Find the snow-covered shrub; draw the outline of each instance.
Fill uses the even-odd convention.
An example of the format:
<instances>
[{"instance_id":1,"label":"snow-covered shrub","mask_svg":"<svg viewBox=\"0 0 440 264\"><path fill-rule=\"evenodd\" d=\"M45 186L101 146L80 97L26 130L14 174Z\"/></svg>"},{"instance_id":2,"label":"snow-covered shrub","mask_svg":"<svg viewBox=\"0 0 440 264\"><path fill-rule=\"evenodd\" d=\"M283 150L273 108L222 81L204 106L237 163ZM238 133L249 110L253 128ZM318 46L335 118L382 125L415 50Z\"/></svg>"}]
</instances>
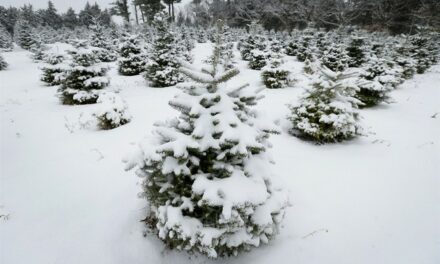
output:
<instances>
[{"instance_id":1,"label":"snow-covered shrub","mask_svg":"<svg viewBox=\"0 0 440 264\"><path fill-rule=\"evenodd\" d=\"M306 36L302 36L301 40L299 42L299 46L297 50L297 54L296 56L298 60L299 61L304 62L306 59L313 60L314 50L314 49L312 46L312 39L313 37L309 35L304 35Z\"/></svg>"},{"instance_id":2,"label":"snow-covered shrub","mask_svg":"<svg viewBox=\"0 0 440 264\"><path fill-rule=\"evenodd\" d=\"M86 104L95 103L101 90L109 84L109 79L105 76L108 68L100 64L100 60L96 56L92 49L86 48L81 48L71 51L73 61L66 73L66 77L59 91L60 97L63 104Z\"/></svg>"},{"instance_id":3,"label":"snow-covered shrub","mask_svg":"<svg viewBox=\"0 0 440 264\"><path fill-rule=\"evenodd\" d=\"M32 34L32 30L28 21L25 19L20 18L15 25L14 30L14 37L16 41L16 42L20 47L24 49L29 50L31 46L35 43L34 35Z\"/></svg>"},{"instance_id":4,"label":"snow-covered shrub","mask_svg":"<svg viewBox=\"0 0 440 264\"><path fill-rule=\"evenodd\" d=\"M0 25L0 52L3 51L9 51L13 49L13 45L12 38L8 31L6 29L1 23Z\"/></svg>"},{"instance_id":5,"label":"snow-covered shrub","mask_svg":"<svg viewBox=\"0 0 440 264\"><path fill-rule=\"evenodd\" d=\"M267 55L266 51L262 51L258 49L255 49L250 52L250 59L249 64L248 64L250 69L259 70L260 70L267 65Z\"/></svg>"},{"instance_id":6,"label":"snow-covered shrub","mask_svg":"<svg viewBox=\"0 0 440 264\"><path fill-rule=\"evenodd\" d=\"M46 83L50 86L56 85L60 85L65 78L65 74L67 70L68 72L69 66L65 63L62 62L67 58L62 54L48 54L45 60L46 64L45 65L41 67L42 72L41 81L45 82Z\"/></svg>"},{"instance_id":7,"label":"snow-covered shrub","mask_svg":"<svg viewBox=\"0 0 440 264\"><path fill-rule=\"evenodd\" d=\"M353 97L358 87L353 81L353 75L340 72L334 72L324 67L320 69L320 76L313 80L312 85L301 98L299 105L290 106L292 112L289 118L292 122L293 126L291 133L296 136L321 143L336 142L352 138L360 134L361 130L357 108L359 101Z\"/></svg>"},{"instance_id":8,"label":"snow-covered shrub","mask_svg":"<svg viewBox=\"0 0 440 264\"><path fill-rule=\"evenodd\" d=\"M280 53L271 53L269 57L269 65L262 68L262 78L264 83L267 88L273 89L282 88L289 84L289 74L290 72L282 67L283 62Z\"/></svg>"},{"instance_id":9,"label":"snow-covered shrub","mask_svg":"<svg viewBox=\"0 0 440 264\"><path fill-rule=\"evenodd\" d=\"M146 72L144 76L150 83L154 87L166 87L175 85L183 80L181 75L178 71L179 66L180 67L178 50L176 46L172 30L171 32L167 14L164 12L160 12L155 17L153 22L157 32L157 37L154 42L153 49L151 52L149 60L146 67Z\"/></svg>"},{"instance_id":10,"label":"snow-covered shrub","mask_svg":"<svg viewBox=\"0 0 440 264\"><path fill-rule=\"evenodd\" d=\"M417 73L421 74L425 72L431 65L432 62L430 58L430 55L427 49L428 39L424 37L418 36L416 36L411 39L411 42L413 46L413 57L416 61L416 67Z\"/></svg>"},{"instance_id":11,"label":"snow-covered shrub","mask_svg":"<svg viewBox=\"0 0 440 264\"><path fill-rule=\"evenodd\" d=\"M228 31L231 29L227 26L225 25L221 27L217 27L217 30L221 29L223 31L221 32L214 32L214 43L220 43L222 44L216 47L219 48L219 54L220 54L218 63L224 67L226 69L232 69L236 63L233 48L234 48L234 44L233 43L229 41L231 39L230 34L232 34ZM213 62L214 58L214 55L212 55L204 62L209 64ZM220 36L221 40L216 40L215 38ZM223 23L220 19L217 23Z\"/></svg>"},{"instance_id":12,"label":"snow-covered shrub","mask_svg":"<svg viewBox=\"0 0 440 264\"><path fill-rule=\"evenodd\" d=\"M94 47L92 50L96 55L98 59L102 62L112 62L116 60L117 58L116 53L113 49L113 46L110 40L108 39L106 33L105 35L104 27L99 24L99 22L95 21L93 26L92 24L91 28L93 33L91 38L90 45L90 46Z\"/></svg>"},{"instance_id":13,"label":"snow-covered shrub","mask_svg":"<svg viewBox=\"0 0 440 264\"><path fill-rule=\"evenodd\" d=\"M180 33L178 38L177 39L177 47L179 55L186 61L191 63L193 61L192 50L193 50L195 46L194 41L191 37L189 31L185 28L180 28Z\"/></svg>"},{"instance_id":14,"label":"snow-covered shrub","mask_svg":"<svg viewBox=\"0 0 440 264\"><path fill-rule=\"evenodd\" d=\"M239 49L240 47L240 52L242 59L246 61L250 61L252 58L252 51L257 50L264 51L267 45L266 40L264 36L260 35L261 29L262 31L261 26L254 22L250 25L249 33L246 39L243 40L240 44Z\"/></svg>"},{"instance_id":15,"label":"snow-covered shrub","mask_svg":"<svg viewBox=\"0 0 440 264\"><path fill-rule=\"evenodd\" d=\"M99 108L95 115L98 121L99 128L106 130L113 129L128 123L131 121L132 117L128 111L128 106L124 100L118 95L114 93L110 92L102 92L96 102L99 103Z\"/></svg>"},{"instance_id":16,"label":"snow-covered shrub","mask_svg":"<svg viewBox=\"0 0 440 264\"><path fill-rule=\"evenodd\" d=\"M311 75L315 73L316 71L316 67L313 63L312 61L307 58L304 63L303 72L308 75Z\"/></svg>"},{"instance_id":17,"label":"snow-covered shrub","mask_svg":"<svg viewBox=\"0 0 440 264\"><path fill-rule=\"evenodd\" d=\"M118 70L121 75L131 76L139 74L145 70L145 59L143 55L142 57L142 52L137 36L129 36L124 39L124 41L119 50L120 58L118 61L118 66L119 66Z\"/></svg>"},{"instance_id":18,"label":"snow-covered shrub","mask_svg":"<svg viewBox=\"0 0 440 264\"><path fill-rule=\"evenodd\" d=\"M296 39L288 42L285 48L285 54L289 56L297 56L299 48L299 45Z\"/></svg>"},{"instance_id":19,"label":"snow-covered shrub","mask_svg":"<svg viewBox=\"0 0 440 264\"><path fill-rule=\"evenodd\" d=\"M7 68L8 66L8 64L3 57L1 53L0 55L0 70L3 70Z\"/></svg>"},{"instance_id":20,"label":"snow-covered shrub","mask_svg":"<svg viewBox=\"0 0 440 264\"><path fill-rule=\"evenodd\" d=\"M334 71L338 72L346 70L348 67L348 63L350 59L347 54L344 47L340 45L336 44L331 46L326 50L325 50L322 56L321 61L322 65L323 65L333 71Z\"/></svg>"},{"instance_id":21,"label":"snow-covered shrub","mask_svg":"<svg viewBox=\"0 0 440 264\"><path fill-rule=\"evenodd\" d=\"M47 46L36 41L35 43L31 45L30 49L29 49L32 54L31 53L31 58L32 58L34 62L39 62L45 60L46 54L47 56L46 52L48 49L48 47Z\"/></svg>"},{"instance_id":22,"label":"snow-covered shrub","mask_svg":"<svg viewBox=\"0 0 440 264\"><path fill-rule=\"evenodd\" d=\"M127 161L127 169L138 167L137 174L143 178L142 184L145 196L149 201L149 208L146 222L151 229L168 247L191 252L200 252L212 258L234 255L266 243L277 234L285 209L288 204L286 192L275 185L269 170L270 161L267 155L268 144L267 139L273 128L265 122L259 122L258 115L250 107L256 104L259 97L253 89L246 89L247 85L227 90L226 81L239 74L238 69L224 70L218 63L220 43L216 43L215 55L211 65L200 72L186 68L181 69L193 82L181 86L184 92L170 101L170 105L181 113L178 119L156 124L155 138L149 143L140 145L139 153Z\"/></svg>"},{"instance_id":23,"label":"snow-covered shrub","mask_svg":"<svg viewBox=\"0 0 440 264\"><path fill-rule=\"evenodd\" d=\"M363 37L359 37L355 36L357 37L352 37L349 45L346 50L347 50L347 54L350 58L348 62L348 66L351 67L359 67L364 63L366 58L365 49L364 44L365 46L365 40Z\"/></svg>"}]
</instances>

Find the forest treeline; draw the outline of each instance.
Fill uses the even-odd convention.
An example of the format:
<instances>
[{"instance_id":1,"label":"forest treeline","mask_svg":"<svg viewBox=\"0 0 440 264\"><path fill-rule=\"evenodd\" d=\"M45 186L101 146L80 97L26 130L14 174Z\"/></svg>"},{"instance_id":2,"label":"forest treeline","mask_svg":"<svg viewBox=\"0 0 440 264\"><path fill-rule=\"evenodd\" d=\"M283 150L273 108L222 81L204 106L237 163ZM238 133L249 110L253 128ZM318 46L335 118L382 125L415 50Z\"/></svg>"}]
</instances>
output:
<instances>
[{"instance_id":1,"label":"forest treeline","mask_svg":"<svg viewBox=\"0 0 440 264\"><path fill-rule=\"evenodd\" d=\"M128 23L136 24L151 23L155 14L161 11L167 11L172 19L181 25L204 27L210 26L219 19L224 20L231 27L245 27L256 21L269 30L284 30L303 29L309 27L314 27L329 30L341 27L354 26L372 31L387 31L393 34L410 33L416 33L420 27L440 30L440 0L434 0L194 0L183 8L176 9L175 5L182 0L117 0L105 9L96 4L87 3L83 9L77 12L71 7L64 13L59 13L53 3L49 0L47 8L35 10L32 5L25 5L19 8L0 6L0 25L13 36L14 27L19 19L25 19L32 27L47 26L56 29L63 27L72 29L83 26L88 27L93 23L93 19L97 19L103 25L111 25L111 15L119 15Z\"/></svg>"}]
</instances>

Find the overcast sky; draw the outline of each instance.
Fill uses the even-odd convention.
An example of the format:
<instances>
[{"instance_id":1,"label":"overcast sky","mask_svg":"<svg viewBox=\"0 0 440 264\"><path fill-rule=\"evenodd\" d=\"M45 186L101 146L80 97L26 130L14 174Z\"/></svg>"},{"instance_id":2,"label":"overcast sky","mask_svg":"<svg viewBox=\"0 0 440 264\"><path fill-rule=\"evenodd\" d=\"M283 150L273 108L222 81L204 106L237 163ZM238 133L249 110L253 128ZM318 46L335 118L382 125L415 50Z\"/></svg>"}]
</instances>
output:
<instances>
[{"instance_id":1,"label":"overcast sky","mask_svg":"<svg viewBox=\"0 0 440 264\"><path fill-rule=\"evenodd\" d=\"M48 0L0 0L0 5L7 7L11 6L18 7L22 6L25 4L32 4L34 7L34 9L46 8ZM82 10L88 0L53 0L52 1L59 12L64 12L70 7L74 8L77 11ZM88 1L92 4L96 2L103 8L108 8L110 3L115 1L113 0L90 0Z\"/></svg>"}]
</instances>

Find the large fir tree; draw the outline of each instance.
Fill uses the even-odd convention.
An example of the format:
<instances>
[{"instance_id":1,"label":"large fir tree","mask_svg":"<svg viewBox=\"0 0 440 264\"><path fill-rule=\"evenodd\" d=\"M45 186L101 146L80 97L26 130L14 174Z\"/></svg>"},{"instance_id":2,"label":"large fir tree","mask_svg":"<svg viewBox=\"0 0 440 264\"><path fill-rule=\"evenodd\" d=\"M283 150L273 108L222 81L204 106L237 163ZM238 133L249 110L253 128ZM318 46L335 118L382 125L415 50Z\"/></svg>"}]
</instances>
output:
<instances>
[{"instance_id":1,"label":"large fir tree","mask_svg":"<svg viewBox=\"0 0 440 264\"><path fill-rule=\"evenodd\" d=\"M237 69L226 70L219 64L221 45L221 37L217 34L212 63L200 72L187 68L181 69L193 82L182 86L184 92L170 101L170 105L181 113L179 118L157 125L154 145L143 145L138 154L127 164L127 168L139 167L138 174L144 177L143 183L144 193L150 202L149 211L145 221L156 235L169 247L194 252L200 252L213 258L238 254L241 250L248 250L266 243L277 233L287 202L286 193L272 184L271 174L268 169L270 163L266 152L268 147L267 138L273 130L269 124L259 121L255 112L249 108L257 103L259 95L247 89L245 85L232 89L227 89L226 82L240 73Z\"/></svg>"}]
</instances>

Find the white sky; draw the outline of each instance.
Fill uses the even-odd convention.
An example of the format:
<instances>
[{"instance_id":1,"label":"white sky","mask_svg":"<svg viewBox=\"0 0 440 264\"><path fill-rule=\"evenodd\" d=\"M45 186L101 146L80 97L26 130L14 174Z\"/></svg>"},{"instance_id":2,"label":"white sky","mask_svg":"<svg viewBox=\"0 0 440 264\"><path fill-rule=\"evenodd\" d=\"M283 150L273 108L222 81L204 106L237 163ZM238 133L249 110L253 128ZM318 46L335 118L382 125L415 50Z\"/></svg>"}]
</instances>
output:
<instances>
[{"instance_id":1,"label":"white sky","mask_svg":"<svg viewBox=\"0 0 440 264\"><path fill-rule=\"evenodd\" d=\"M46 8L48 0L0 0L0 6L10 7L8 6L20 7L26 4L32 4L36 10L37 9ZM88 0L52 0L56 8L60 12L64 12L70 7L74 8L76 12L83 9L87 1ZM115 1L113 0L89 0L89 4L98 3L102 9L108 8L110 3Z\"/></svg>"}]
</instances>

